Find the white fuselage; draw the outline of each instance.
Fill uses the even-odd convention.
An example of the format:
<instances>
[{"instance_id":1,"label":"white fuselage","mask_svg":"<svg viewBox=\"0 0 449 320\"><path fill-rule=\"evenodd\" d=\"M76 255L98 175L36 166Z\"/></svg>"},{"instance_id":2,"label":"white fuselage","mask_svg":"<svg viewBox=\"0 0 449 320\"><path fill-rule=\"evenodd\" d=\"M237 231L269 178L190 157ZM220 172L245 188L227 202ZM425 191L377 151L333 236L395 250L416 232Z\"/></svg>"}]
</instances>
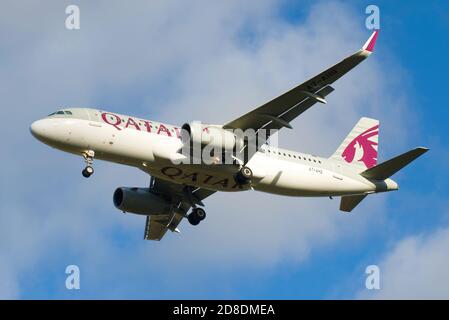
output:
<instances>
[{"instance_id":1,"label":"white fuselage","mask_svg":"<svg viewBox=\"0 0 449 320\"><path fill-rule=\"evenodd\" d=\"M249 189L235 183L234 176L236 169L234 165L174 164L171 160L182 146L179 127L142 119L85 108L72 108L69 115L53 115L32 123L31 130L34 136L43 142L55 148L82 156L87 150L94 150L95 158L136 167L158 178L177 183L219 191L241 191ZM246 164L253 172L253 180L252 187L257 190L275 194L294 196L322 196L363 194L397 189L396 183L389 179L382 183L365 179L358 174L357 170L341 161L337 161L268 146L264 146Z\"/></svg>"}]
</instances>

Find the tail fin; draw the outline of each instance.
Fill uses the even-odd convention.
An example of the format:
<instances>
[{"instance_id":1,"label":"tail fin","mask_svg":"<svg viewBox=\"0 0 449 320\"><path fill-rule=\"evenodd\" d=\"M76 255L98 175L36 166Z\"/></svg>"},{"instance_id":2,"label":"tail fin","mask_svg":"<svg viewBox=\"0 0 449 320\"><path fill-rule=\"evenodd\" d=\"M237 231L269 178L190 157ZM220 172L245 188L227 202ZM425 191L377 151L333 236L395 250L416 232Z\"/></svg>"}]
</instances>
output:
<instances>
[{"instance_id":1,"label":"tail fin","mask_svg":"<svg viewBox=\"0 0 449 320\"><path fill-rule=\"evenodd\" d=\"M363 117L358 122L331 157L334 160L344 161L357 167L362 170L369 169L377 164L378 144L379 121L374 119Z\"/></svg>"},{"instance_id":2,"label":"tail fin","mask_svg":"<svg viewBox=\"0 0 449 320\"><path fill-rule=\"evenodd\" d=\"M429 150L428 148L419 147L405 153L395 157L380 164L366 170L360 174L364 177L369 179L384 180L388 178L401 169Z\"/></svg>"}]
</instances>

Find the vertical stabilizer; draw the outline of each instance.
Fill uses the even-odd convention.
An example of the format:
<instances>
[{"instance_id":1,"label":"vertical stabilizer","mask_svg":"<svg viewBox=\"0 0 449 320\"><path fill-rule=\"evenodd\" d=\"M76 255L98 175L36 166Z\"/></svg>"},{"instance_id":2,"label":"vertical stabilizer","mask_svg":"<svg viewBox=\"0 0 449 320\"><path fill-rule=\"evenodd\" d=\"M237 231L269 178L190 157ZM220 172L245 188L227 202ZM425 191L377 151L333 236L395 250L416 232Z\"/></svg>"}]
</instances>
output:
<instances>
[{"instance_id":1,"label":"vertical stabilizer","mask_svg":"<svg viewBox=\"0 0 449 320\"><path fill-rule=\"evenodd\" d=\"M378 150L379 121L374 119L362 117L358 122L331 157L332 160L343 161L356 167L359 169L364 170L371 168L377 164Z\"/></svg>"}]
</instances>

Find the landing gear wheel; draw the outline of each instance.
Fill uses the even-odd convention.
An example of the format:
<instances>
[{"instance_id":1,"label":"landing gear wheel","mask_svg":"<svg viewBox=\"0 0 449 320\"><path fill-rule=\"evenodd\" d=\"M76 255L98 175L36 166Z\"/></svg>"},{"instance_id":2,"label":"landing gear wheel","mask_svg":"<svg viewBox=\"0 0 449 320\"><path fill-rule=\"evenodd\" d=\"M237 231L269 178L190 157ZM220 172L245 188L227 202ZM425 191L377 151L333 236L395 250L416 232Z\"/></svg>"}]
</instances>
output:
<instances>
[{"instance_id":1,"label":"landing gear wheel","mask_svg":"<svg viewBox=\"0 0 449 320\"><path fill-rule=\"evenodd\" d=\"M253 175L252 170L248 167L244 166L236 173L234 177L237 183L241 185L243 185L249 183L251 180Z\"/></svg>"},{"instance_id":2,"label":"landing gear wheel","mask_svg":"<svg viewBox=\"0 0 449 320\"><path fill-rule=\"evenodd\" d=\"M89 150L84 153L83 154L83 155L86 165L82 172L82 175L87 178L91 176L93 174L94 170L92 166L95 153L93 150Z\"/></svg>"},{"instance_id":3,"label":"landing gear wheel","mask_svg":"<svg viewBox=\"0 0 449 320\"><path fill-rule=\"evenodd\" d=\"M248 167L242 167L241 172L242 177L243 177L248 180L251 180L253 173L252 175L252 170Z\"/></svg>"},{"instance_id":4,"label":"landing gear wheel","mask_svg":"<svg viewBox=\"0 0 449 320\"><path fill-rule=\"evenodd\" d=\"M187 216L187 218L190 224L194 225L198 225L200 222L206 218L206 213L204 209L200 208L194 208L191 213Z\"/></svg>"},{"instance_id":5,"label":"landing gear wheel","mask_svg":"<svg viewBox=\"0 0 449 320\"><path fill-rule=\"evenodd\" d=\"M190 224L194 226L198 225L199 224L201 220L192 212L192 213L187 216L187 218Z\"/></svg>"},{"instance_id":6,"label":"landing gear wheel","mask_svg":"<svg viewBox=\"0 0 449 320\"><path fill-rule=\"evenodd\" d=\"M82 170L82 175L87 178L91 176L93 174L94 170L91 166L87 166L86 168Z\"/></svg>"},{"instance_id":7,"label":"landing gear wheel","mask_svg":"<svg viewBox=\"0 0 449 320\"><path fill-rule=\"evenodd\" d=\"M200 208L195 208L192 213L194 213L200 221L204 220L206 217L206 213L204 209Z\"/></svg>"}]
</instances>

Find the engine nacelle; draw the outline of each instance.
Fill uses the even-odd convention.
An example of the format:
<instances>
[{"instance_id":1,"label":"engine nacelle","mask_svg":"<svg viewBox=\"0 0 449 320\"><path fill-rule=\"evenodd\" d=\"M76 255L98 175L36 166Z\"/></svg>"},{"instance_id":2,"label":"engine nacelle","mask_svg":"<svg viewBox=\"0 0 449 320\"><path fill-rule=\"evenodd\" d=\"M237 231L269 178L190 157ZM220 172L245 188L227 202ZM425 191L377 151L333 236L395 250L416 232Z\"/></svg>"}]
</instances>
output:
<instances>
[{"instance_id":1,"label":"engine nacelle","mask_svg":"<svg viewBox=\"0 0 449 320\"><path fill-rule=\"evenodd\" d=\"M148 188L134 188L118 187L113 194L113 201L116 208L122 211L143 215L151 215L166 214L170 213L171 206L170 203L161 197L153 193Z\"/></svg>"},{"instance_id":2,"label":"engine nacelle","mask_svg":"<svg viewBox=\"0 0 449 320\"><path fill-rule=\"evenodd\" d=\"M222 126L217 125L213 125L203 124L199 122L193 122L189 123L185 123L182 127L183 131L183 144L189 143L203 147L207 145L211 148L218 150L229 152L233 151L235 147L239 148L239 147L243 146L243 139L238 138L234 133L228 130L223 129ZM184 137L185 133L189 136Z\"/></svg>"}]
</instances>

